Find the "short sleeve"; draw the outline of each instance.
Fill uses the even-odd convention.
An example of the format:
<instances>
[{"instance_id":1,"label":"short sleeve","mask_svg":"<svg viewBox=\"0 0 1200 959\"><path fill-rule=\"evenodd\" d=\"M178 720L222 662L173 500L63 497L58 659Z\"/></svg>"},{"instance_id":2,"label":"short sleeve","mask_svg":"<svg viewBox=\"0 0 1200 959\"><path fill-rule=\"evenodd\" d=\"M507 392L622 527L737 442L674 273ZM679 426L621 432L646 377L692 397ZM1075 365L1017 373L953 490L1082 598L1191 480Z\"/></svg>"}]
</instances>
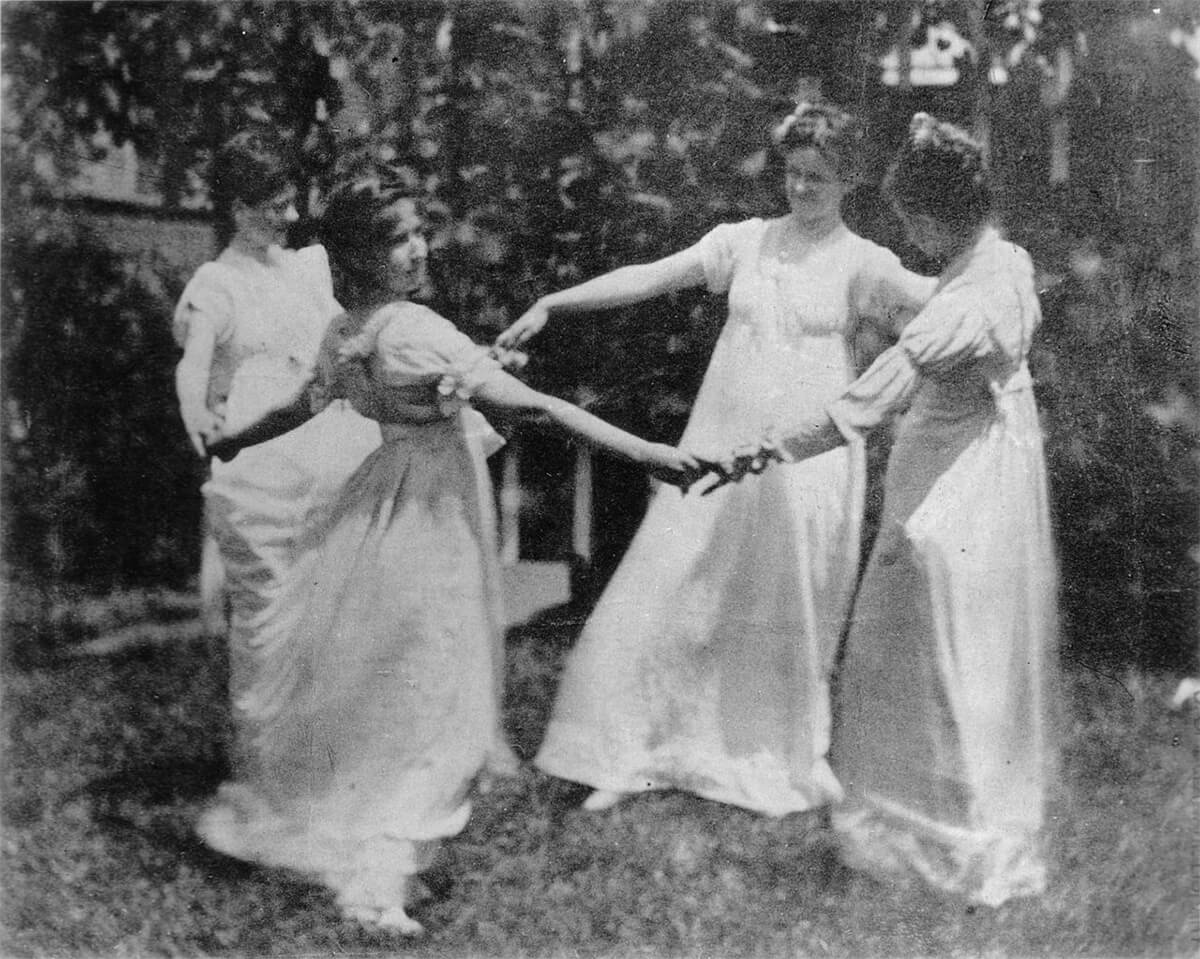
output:
<instances>
[{"instance_id":1,"label":"short sleeve","mask_svg":"<svg viewBox=\"0 0 1200 959\"><path fill-rule=\"evenodd\" d=\"M311 245L296 251L296 260L305 288L309 290L315 304L319 306L322 314L334 316L342 312L342 308L337 302L333 288L331 270L327 252L322 245Z\"/></svg>"},{"instance_id":2,"label":"short sleeve","mask_svg":"<svg viewBox=\"0 0 1200 959\"><path fill-rule=\"evenodd\" d=\"M936 278L922 276L906 269L896 254L884 247L865 240L863 247L862 262L856 274L854 304L856 315L876 320L881 326L898 336L909 319L920 310L933 294L937 283Z\"/></svg>"},{"instance_id":3,"label":"short sleeve","mask_svg":"<svg viewBox=\"0 0 1200 959\"><path fill-rule=\"evenodd\" d=\"M488 380L502 372L501 364L484 347L474 343L447 320L428 308L413 304L402 304L389 307L388 321L380 331L376 343L379 381L385 386L402 387L430 381L452 380L454 393L463 398L471 396Z\"/></svg>"},{"instance_id":4,"label":"short sleeve","mask_svg":"<svg viewBox=\"0 0 1200 959\"><path fill-rule=\"evenodd\" d=\"M755 227L762 224L761 220L756 219L736 224L722 224L711 230L691 248L691 252L698 254L702 263L707 287L711 293L725 293L730 287L740 251L744 246L749 233L756 232Z\"/></svg>"},{"instance_id":5,"label":"short sleeve","mask_svg":"<svg viewBox=\"0 0 1200 959\"><path fill-rule=\"evenodd\" d=\"M214 329L218 342L224 342L232 335L234 307L233 297L225 281L222 269L218 263L206 263L199 269L186 286L175 311L172 328L176 342L181 346L185 345L192 323L197 315L203 315Z\"/></svg>"}]
</instances>

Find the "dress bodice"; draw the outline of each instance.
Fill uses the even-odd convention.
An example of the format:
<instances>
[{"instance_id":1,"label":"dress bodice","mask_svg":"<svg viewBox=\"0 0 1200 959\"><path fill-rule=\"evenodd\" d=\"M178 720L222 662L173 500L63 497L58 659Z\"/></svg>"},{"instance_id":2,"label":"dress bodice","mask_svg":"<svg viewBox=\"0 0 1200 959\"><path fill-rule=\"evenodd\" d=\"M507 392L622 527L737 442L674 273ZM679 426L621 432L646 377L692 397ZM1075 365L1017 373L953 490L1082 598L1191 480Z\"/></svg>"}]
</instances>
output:
<instances>
[{"instance_id":1,"label":"dress bodice","mask_svg":"<svg viewBox=\"0 0 1200 959\"><path fill-rule=\"evenodd\" d=\"M482 346L477 345L436 312L417 304L398 302L384 306L371 315L357 333L350 318L335 327L323 353L328 359L323 368L335 394L344 394L359 413L382 424L385 438L406 435L409 428L453 424L472 396L489 378L502 372L500 363Z\"/></svg>"},{"instance_id":2,"label":"dress bodice","mask_svg":"<svg viewBox=\"0 0 1200 959\"><path fill-rule=\"evenodd\" d=\"M718 443L741 439L822 411L854 378L855 367L850 341L859 320L870 317L895 327L932 292L933 281L906 271L893 253L841 227L812 244L799 246L786 238L787 219L752 220L715 227L693 248L700 258L710 292L728 292L729 315L716 346L685 439L690 442Z\"/></svg>"},{"instance_id":3,"label":"dress bodice","mask_svg":"<svg viewBox=\"0 0 1200 959\"><path fill-rule=\"evenodd\" d=\"M794 346L805 337L846 337L856 321L866 316L889 320L918 304L931 290L931 283L905 270L896 255L841 226L814 242L799 242L788 237L788 221L755 219L718 227L700 240L708 286L711 292L729 292L728 330L748 329L753 337L775 345Z\"/></svg>"},{"instance_id":4,"label":"dress bodice","mask_svg":"<svg viewBox=\"0 0 1200 959\"><path fill-rule=\"evenodd\" d=\"M829 410L843 432L866 430L909 405L908 423L958 422L990 416L1010 403L1010 397L1029 391L1030 383L1026 358L1041 315L1036 294L1032 262L1024 250L1004 240L995 229L988 229L972 249L947 271L926 308L908 324L896 346L886 351Z\"/></svg>"},{"instance_id":5,"label":"dress bodice","mask_svg":"<svg viewBox=\"0 0 1200 959\"><path fill-rule=\"evenodd\" d=\"M265 264L228 247L216 260L203 265L188 284L176 310L174 324L177 340L184 342L189 327L201 315L212 326L215 336L208 400L210 408L226 407L227 422L252 419L272 402L285 395L310 373L328 321L341 310L333 296L329 267L324 248L314 246L295 251L271 247Z\"/></svg>"}]
</instances>

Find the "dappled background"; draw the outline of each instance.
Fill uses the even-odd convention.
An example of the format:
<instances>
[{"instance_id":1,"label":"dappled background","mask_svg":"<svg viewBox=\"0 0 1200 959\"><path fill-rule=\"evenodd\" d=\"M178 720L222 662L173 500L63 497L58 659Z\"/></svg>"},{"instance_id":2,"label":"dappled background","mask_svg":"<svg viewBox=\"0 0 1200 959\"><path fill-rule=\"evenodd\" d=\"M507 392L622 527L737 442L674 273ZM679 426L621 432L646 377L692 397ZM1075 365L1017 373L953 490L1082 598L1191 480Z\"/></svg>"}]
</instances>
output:
<instances>
[{"instance_id":1,"label":"dappled background","mask_svg":"<svg viewBox=\"0 0 1200 959\"><path fill-rule=\"evenodd\" d=\"M302 161L301 203L309 213L332 181L369 163L388 162L427 202L432 222L437 307L478 339L490 339L540 294L624 263L651 259L693 242L716 223L785 209L766 143L768 128L798 95L825 94L871 123L870 181L849 201L848 218L861 233L894 246L913 268L931 268L905 243L875 187L912 111L923 108L970 126L990 141L1007 231L1031 251L1041 273L1046 320L1034 363L1049 443L1071 656L1185 667L1191 654L1196 574L1196 258L1199 92L1194 7L1180 2L816 3L533 0L527 3L12 3L4 5L4 488L6 575L47 589L189 584L196 569L199 466L190 460L171 397L170 307L191 269L215 252L203 189L206 164L219 142L250 120L270 119L291 139ZM538 341L529 379L632 429L670 440L679 434L725 307L698 292L554 327ZM524 553L540 559L567 558L571 455L558 444L530 439L522 462ZM596 464L590 582L603 581L627 543L644 502L645 484L618 464Z\"/></svg>"},{"instance_id":2,"label":"dappled background","mask_svg":"<svg viewBox=\"0 0 1200 959\"><path fill-rule=\"evenodd\" d=\"M1200 33L1190 0L791 2L764 0L429 0L409 3L336 0L316 3L3 3L2 192L4 651L10 681L5 820L23 890L15 923L36 947L261 951L363 947L298 917L263 928L262 913L315 908L296 884L218 865L183 840L192 808L219 777L225 732L220 645L196 628L201 466L191 454L175 409L170 313L189 273L217 252L204 181L214 148L249 121L277 124L300 156L301 244L332 182L381 162L426 202L437 308L480 342L488 341L542 294L617 266L675 252L718 223L787 210L767 145L770 126L800 96L826 95L870 125L869 181L847 201L850 225L928 271L879 196L878 182L916 109L967 125L989 143L1006 231L1034 255L1046 318L1031 359L1045 427L1062 576L1067 701L1075 708L1065 778L1086 814L1071 820L1056 893L1037 915L966 928L961 916L916 932L899 905L854 895L809 861L813 836L731 812L718 828L699 800L664 796L585 837L563 830L562 812L531 773L483 811L451 855L465 892L442 910L450 944L502 954L522 941L697 948L900 954L954 948L1012 953L1133 952L1178 941L1156 924L1178 915L1183 848L1159 823L1187 823L1179 732L1157 707L1179 676L1197 670L1197 224L1200 219ZM506 474L521 494L519 559L570 563L575 601L512 632L506 721L522 755L536 749L563 650L636 529L648 490L641 474L608 460L592 463L581 536L578 456L560 440L516 433ZM535 342L527 379L642 434L676 440L726 310L723 300L695 291L550 327ZM174 645L86 666L72 655L131 623ZM79 884L142 904L142 919L79 906ZM54 908L71 931L51 940L33 931ZM799 889L800 918L770 898L782 887ZM583 888L587 909L563 912Z\"/></svg>"}]
</instances>

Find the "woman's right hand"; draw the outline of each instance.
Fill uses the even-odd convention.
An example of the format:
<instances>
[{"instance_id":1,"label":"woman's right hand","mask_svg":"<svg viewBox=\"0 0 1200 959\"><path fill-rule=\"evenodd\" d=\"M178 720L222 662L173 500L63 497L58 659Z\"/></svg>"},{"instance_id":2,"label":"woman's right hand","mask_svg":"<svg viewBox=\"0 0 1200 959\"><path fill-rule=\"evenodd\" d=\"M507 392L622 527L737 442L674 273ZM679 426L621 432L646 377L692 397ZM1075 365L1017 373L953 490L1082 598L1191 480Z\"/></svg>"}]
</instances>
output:
<instances>
[{"instance_id":1,"label":"woman's right hand","mask_svg":"<svg viewBox=\"0 0 1200 959\"><path fill-rule=\"evenodd\" d=\"M207 448L210 441L220 433L222 422L222 417L206 406L195 408L181 407L181 417L190 442L197 455L202 458L206 458L210 455Z\"/></svg>"},{"instance_id":2,"label":"woman's right hand","mask_svg":"<svg viewBox=\"0 0 1200 959\"><path fill-rule=\"evenodd\" d=\"M495 347L504 350L509 350L517 347L540 332L550 318L549 309L539 301L532 306L516 321L499 335L495 341Z\"/></svg>"},{"instance_id":3,"label":"woman's right hand","mask_svg":"<svg viewBox=\"0 0 1200 959\"><path fill-rule=\"evenodd\" d=\"M658 443L650 443L644 464L655 479L676 486L686 493L689 487L710 470L694 456L674 446Z\"/></svg>"}]
</instances>

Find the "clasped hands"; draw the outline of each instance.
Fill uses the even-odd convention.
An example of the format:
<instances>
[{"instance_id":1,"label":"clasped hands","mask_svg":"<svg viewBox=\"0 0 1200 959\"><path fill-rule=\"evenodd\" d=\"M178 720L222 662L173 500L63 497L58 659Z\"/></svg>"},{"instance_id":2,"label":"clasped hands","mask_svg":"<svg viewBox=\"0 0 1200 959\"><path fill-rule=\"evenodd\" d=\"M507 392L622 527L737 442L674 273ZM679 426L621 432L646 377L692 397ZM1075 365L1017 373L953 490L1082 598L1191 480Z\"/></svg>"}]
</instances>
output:
<instances>
[{"instance_id":1,"label":"clasped hands","mask_svg":"<svg viewBox=\"0 0 1200 959\"><path fill-rule=\"evenodd\" d=\"M715 477L714 481L700 492L703 497L729 484L739 482L746 477L763 473L772 462L784 463L788 461L778 444L772 439L768 438L756 443L743 444L723 455L715 457L678 450L680 458L677 465L660 467L651 471L655 478L679 487L685 495L693 485L707 476Z\"/></svg>"},{"instance_id":2,"label":"clasped hands","mask_svg":"<svg viewBox=\"0 0 1200 959\"><path fill-rule=\"evenodd\" d=\"M756 443L747 443L736 447L725 455L715 458L696 455L695 459L704 469L704 475L715 475L715 481L701 491L701 495L708 495L720 488L729 484L739 482L746 477L763 473L772 462L785 463L787 459L776 441L768 437Z\"/></svg>"}]
</instances>

